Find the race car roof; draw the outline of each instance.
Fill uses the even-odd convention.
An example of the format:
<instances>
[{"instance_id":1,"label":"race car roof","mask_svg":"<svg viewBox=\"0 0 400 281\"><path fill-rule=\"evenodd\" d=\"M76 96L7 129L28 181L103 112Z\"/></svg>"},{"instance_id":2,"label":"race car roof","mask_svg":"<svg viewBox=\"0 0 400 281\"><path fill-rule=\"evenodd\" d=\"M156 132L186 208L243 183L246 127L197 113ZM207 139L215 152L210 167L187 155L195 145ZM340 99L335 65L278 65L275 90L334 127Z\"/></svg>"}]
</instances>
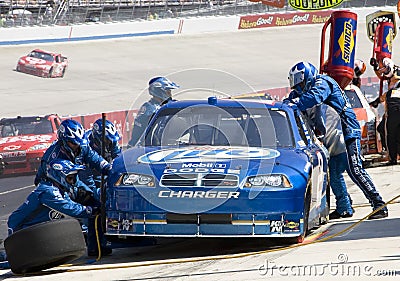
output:
<instances>
[{"instance_id":1,"label":"race car roof","mask_svg":"<svg viewBox=\"0 0 400 281\"><path fill-rule=\"evenodd\" d=\"M164 107L171 108L184 108L189 106L198 105L212 105L220 107L241 107L262 108L276 108L283 109L288 106L281 102L273 100L262 100L264 101L256 100L243 100L229 99L225 99L214 97L210 97L206 100L189 100L175 101L167 103Z\"/></svg>"},{"instance_id":2,"label":"race car roof","mask_svg":"<svg viewBox=\"0 0 400 281\"><path fill-rule=\"evenodd\" d=\"M21 123L30 122L39 121L42 119L48 119L48 117L55 115L57 114L47 114L49 115L37 116L28 116L24 117L20 116L9 118L4 118L0 119L0 125L2 124L6 124L12 122L12 123L23 122Z\"/></svg>"}]
</instances>

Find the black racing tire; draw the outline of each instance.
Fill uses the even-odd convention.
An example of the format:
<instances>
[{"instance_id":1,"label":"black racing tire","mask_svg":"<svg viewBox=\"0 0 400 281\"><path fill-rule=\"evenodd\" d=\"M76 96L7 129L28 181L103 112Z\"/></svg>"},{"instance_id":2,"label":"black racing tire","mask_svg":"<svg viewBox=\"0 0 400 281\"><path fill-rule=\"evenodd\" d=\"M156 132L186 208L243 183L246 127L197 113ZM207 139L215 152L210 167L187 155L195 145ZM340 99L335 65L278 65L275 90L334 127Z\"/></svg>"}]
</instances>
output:
<instances>
[{"instance_id":1,"label":"black racing tire","mask_svg":"<svg viewBox=\"0 0 400 281\"><path fill-rule=\"evenodd\" d=\"M51 78L53 74L53 66L49 71L48 76L46 77Z\"/></svg>"},{"instance_id":2,"label":"black racing tire","mask_svg":"<svg viewBox=\"0 0 400 281\"><path fill-rule=\"evenodd\" d=\"M63 78L65 76L66 68L65 66L62 71L61 78Z\"/></svg>"},{"instance_id":3,"label":"black racing tire","mask_svg":"<svg viewBox=\"0 0 400 281\"><path fill-rule=\"evenodd\" d=\"M86 247L85 242L79 222L75 219L68 218L41 223L15 232L4 240L4 245L9 263L13 273L18 274L23 274L36 272L54 267L77 259L84 255L86 251Z\"/></svg>"}]
</instances>

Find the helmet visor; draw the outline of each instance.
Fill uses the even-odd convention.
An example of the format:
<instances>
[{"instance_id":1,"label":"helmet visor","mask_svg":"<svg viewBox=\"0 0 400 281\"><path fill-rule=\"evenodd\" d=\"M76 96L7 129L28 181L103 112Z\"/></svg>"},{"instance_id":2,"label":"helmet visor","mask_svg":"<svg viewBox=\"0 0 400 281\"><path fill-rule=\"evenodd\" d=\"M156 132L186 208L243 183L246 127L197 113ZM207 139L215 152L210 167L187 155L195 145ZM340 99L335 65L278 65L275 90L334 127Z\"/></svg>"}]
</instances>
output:
<instances>
[{"instance_id":1,"label":"helmet visor","mask_svg":"<svg viewBox=\"0 0 400 281\"><path fill-rule=\"evenodd\" d=\"M302 82L304 81L304 72L300 71L302 72L291 73L289 76L289 81L290 87L291 89L295 89L295 85L296 86Z\"/></svg>"},{"instance_id":2,"label":"helmet visor","mask_svg":"<svg viewBox=\"0 0 400 281\"><path fill-rule=\"evenodd\" d=\"M75 185L77 181L77 173L72 173L74 174L70 174L66 176L66 179L67 183L72 184L70 185Z\"/></svg>"}]
</instances>

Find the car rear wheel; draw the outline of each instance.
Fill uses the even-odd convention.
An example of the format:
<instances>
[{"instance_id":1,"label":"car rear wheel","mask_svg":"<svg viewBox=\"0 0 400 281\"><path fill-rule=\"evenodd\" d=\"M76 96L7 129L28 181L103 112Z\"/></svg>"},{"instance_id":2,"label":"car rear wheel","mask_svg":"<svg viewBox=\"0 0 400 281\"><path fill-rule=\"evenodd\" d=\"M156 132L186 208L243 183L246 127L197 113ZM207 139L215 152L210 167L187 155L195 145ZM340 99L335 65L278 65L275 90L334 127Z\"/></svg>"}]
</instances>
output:
<instances>
[{"instance_id":1,"label":"car rear wheel","mask_svg":"<svg viewBox=\"0 0 400 281\"><path fill-rule=\"evenodd\" d=\"M22 71L20 69L20 66L18 64L16 67L16 71L18 72Z\"/></svg>"},{"instance_id":2,"label":"car rear wheel","mask_svg":"<svg viewBox=\"0 0 400 281\"><path fill-rule=\"evenodd\" d=\"M23 274L40 271L66 263L76 259L84 255L86 251L86 247L85 242L79 222L75 219L62 219L42 223L17 231L5 239L4 245L9 263L13 272L17 274Z\"/></svg>"}]
</instances>

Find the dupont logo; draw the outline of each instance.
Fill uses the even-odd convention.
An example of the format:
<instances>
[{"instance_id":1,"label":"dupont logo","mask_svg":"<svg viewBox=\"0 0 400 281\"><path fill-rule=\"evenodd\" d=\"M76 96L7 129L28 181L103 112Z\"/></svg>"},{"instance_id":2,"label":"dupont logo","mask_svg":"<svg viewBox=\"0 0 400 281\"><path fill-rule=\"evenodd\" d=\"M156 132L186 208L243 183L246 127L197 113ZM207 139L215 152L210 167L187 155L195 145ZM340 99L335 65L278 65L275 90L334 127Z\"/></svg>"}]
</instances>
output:
<instances>
[{"instance_id":1,"label":"dupont logo","mask_svg":"<svg viewBox=\"0 0 400 281\"><path fill-rule=\"evenodd\" d=\"M339 6L344 0L288 0L288 4L293 8L299 10L311 11L328 9Z\"/></svg>"}]
</instances>

